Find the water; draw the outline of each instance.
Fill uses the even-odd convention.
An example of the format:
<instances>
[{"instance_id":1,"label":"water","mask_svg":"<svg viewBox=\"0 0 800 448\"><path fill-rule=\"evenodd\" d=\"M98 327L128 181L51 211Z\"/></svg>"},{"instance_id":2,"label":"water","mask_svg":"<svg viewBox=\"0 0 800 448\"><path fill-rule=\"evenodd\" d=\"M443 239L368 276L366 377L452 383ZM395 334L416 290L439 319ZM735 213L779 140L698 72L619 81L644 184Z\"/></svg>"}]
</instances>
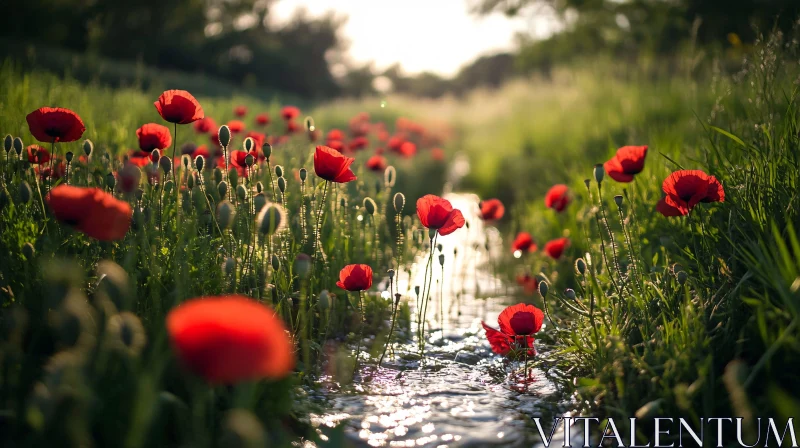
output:
<instances>
[{"instance_id":1,"label":"water","mask_svg":"<svg viewBox=\"0 0 800 448\"><path fill-rule=\"evenodd\" d=\"M332 437L330 428L343 425L343 437L351 446L402 446L432 447L535 446L540 438L531 417L540 417L548 434L554 416L568 413L574 404L552 379L561 373L533 361L532 380L524 384L520 377L511 373L519 365L510 364L491 352L480 324L482 320L497 328L498 314L513 301L503 284L493 275L491 259L497 259L502 246L499 235L493 228L485 229L477 214L477 196L464 194L445 195L464 215L471 226L439 239L445 259L444 272L438 262L439 250L434 257L434 276L427 316L431 336L426 346L424 359L419 359L417 342L394 348L396 356L387 356L381 368L374 367L375 361L363 363L351 386L341 388L330 378L321 378L322 388L314 398L322 403L325 413L312 415L311 420L323 438ZM422 286L428 254L420 253L409 274L404 271L398 278L399 291L411 302L412 316L416 314L414 286ZM540 356L545 356L554 349L536 341L536 348ZM417 327L412 321L412 331Z\"/></svg>"}]
</instances>

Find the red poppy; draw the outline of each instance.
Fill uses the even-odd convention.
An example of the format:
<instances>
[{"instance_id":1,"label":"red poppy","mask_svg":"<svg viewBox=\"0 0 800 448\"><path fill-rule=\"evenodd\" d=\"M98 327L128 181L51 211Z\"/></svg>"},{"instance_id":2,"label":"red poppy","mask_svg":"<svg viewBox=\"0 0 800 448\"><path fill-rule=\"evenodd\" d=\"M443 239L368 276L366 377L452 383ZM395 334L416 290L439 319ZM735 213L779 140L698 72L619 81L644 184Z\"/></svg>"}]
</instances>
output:
<instances>
[{"instance_id":1,"label":"red poppy","mask_svg":"<svg viewBox=\"0 0 800 448\"><path fill-rule=\"evenodd\" d=\"M377 134L377 139L382 142L386 142L389 138L389 133L384 129L379 129L376 134Z\"/></svg>"},{"instance_id":2,"label":"red poppy","mask_svg":"<svg viewBox=\"0 0 800 448\"><path fill-rule=\"evenodd\" d=\"M238 120L232 120L227 123L227 125L231 133L236 134L243 132L245 129L245 125L242 121Z\"/></svg>"},{"instance_id":3,"label":"red poppy","mask_svg":"<svg viewBox=\"0 0 800 448\"><path fill-rule=\"evenodd\" d=\"M342 152L345 148L345 146L343 142L338 140L330 140L326 142L327 146L339 152Z\"/></svg>"},{"instance_id":4,"label":"red poppy","mask_svg":"<svg viewBox=\"0 0 800 448\"><path fill-rule=\"evenodd\" d=\"M246 106L240 105L241 106L236 106L234 109L234 113L237 117L241 118L247 115L247 110Z\"/></svg>"},{"instance_id":5,"label":"red poppy","mask_svg":"<svg viewBox=\"0 0 800 448\"><path fill-rule=\"evenodd\" d=\"M300 111L297 107L293 106L284 106L281 110L281 114L282 118L286 121L290 121L295 119L300 115Z\"/></svg>"},{"instance_id":6,"label":"red poppy","mask_svg":"<svg viewBox=\"0 0 800 448\"><path fill-rule=\"evenodd\" d=\"M182 90L167 90L160 95L158 99L154 104L157 110L163 119L171 123L180 124L188 124L204 118L204 111L198 102L189 92Z\"/></svg>"},{"instance_id":7,"label":"red poppy","mask_svg":"<svg viewBox=\"0 0 800 448\"><path fill-rule=\"evenodd\" d=\"M504 216L505 209L503 203L498 199L488 199L480 202L480 212L482 220L491 221L496 221L500 219Z\"/></svg>"},{"instance_id":8,"label":"red poppy","mask_svg":"<svg viewBox=\"0 0 800 448\"><path fill-rule=\"evenodd\" d=\"M367 168L373 171L377 172L381 172L385 170L387 166L387 160L382 156L378 155L374 155L368 159L366 163Z\"/></svg>"},{"instance_id":9,"label":"red poppy","mask_svg":"<svg viewBox=\"0 0 800 448\"><path fill-rule=\"evenodd\" d=\"M348 291L360 291L370 289L372 285L373 272L370 266L363 264L352 264L344 267L340 272L337 286Z\"/></svg>"},{"instance_id":10,"label":"red poppy","mask_svg":"<svg viewBox=\"0 0 800 448\"><path fill-rule=\"evenodd\" d=\"M317 176L328 181L339 183L346 183L358 179L350 168L355 159L347 157L334 149L326 146L317 146L314 155L314 168Z\"/></svg>"},{"instance_id":11,"label":"red poppy","mask_svg":"<svg viewBox=\"0 0 800 448\"><path fill-rule=\"evenodd\" d=\"M545 197L545 203L546 207L551 208L558 212L562 212L566 208L570 201L569 190L567 186L563 184L557 184L550 188Z\"/></svg>"},{"instance_id":12,"label":"red poppy","mask_svg":"<svg viewBox=\"0 0 800 448\"><path fill-rule=\"evenodd\" d=\"M465 220L460 210L454 209L449 201L441 197L429 194L422 197L417 201L417 214L423 226L429 229L436 229L440 235L445 236L464 226Z\"/></svg>"},{"instance_id":13,"label":"red poppy","mask_svg":"<svg viewBox=\"0 0 800 448\"><path fill-rule=\"evenodd\" d=\"M552 258L558 260L562 255L566 248L568 248L570 244L570 239L563 237L547 242L544 247L544 252Z\"/></svg>"},{"instance_id":14,"label":"red poppy","mask_svg":"<svg viewBox=\"0 0 800 448\"><path fill-rule=\"evenodd\" d=\"M26 148L27 152L28 162L32 164L44 164L50 161L50 153L46 149L41 147L38 145L30 145Z\"/></svg>"},{"instance_id":15,"label":"red poppy","mask_svg":"<svg viewBox=\"0 0 800 448\"><path fill-rule=\"evenodd\" d=\"M412 157L416 154L417 150L416 145L412 142L407 141L402 143L399 151L402 156L406 158Z\"/></svg>"},{"instance_id":16,"label":"red poppy","mask_svg":"<svg viewBox=\"0 0 800 448\"><path fill-rule=\"evenodd\" d=\"M700 170L680 170L674 172L663 181L662 189L666 195L663 200L669 207L676 209L683 215L688 215L697 203L704 202L724 202L725 196L724 190L721 184L715 177ZM666 216L674 216L660 211Z\"/></svg>"},{"instance_id":17,"label":"red poppy","mask_svg":"<svg viewBox=\"0 0 800 448\"><path fill-rule=\"evenodd\" d=\"M196 132L201 133L208 133L213 130L218 128L215 121L209 117L205 117L194 122L193 126Z\"/></svg>"},{"instance_id":18,"label":"red poppy","mask_svg":"<svg viewBox=\"0 0 800 448\"><path fill-rule=\"evenodd\" d=\"M80 139L85 131L85 127L80 117L74 112L68 109L58 108L42 107L28 114L26 118L31 134L40 142L71 142Z\"/></svg>"},{"instance_id":19,"label":"red poppy","mask_svg":"<svg viewBox=\"0 0 800 448\"><path fill-rule=\"evenodd\" d=\"M258 150L262 148L266 138L266 135L255 131L249 131L245 136L245 138L252 138L255 144L254 146L254 150Z\"/></svg>"},{"instance_id":20,"label":"red poppy","mask_svg":"<svg viewBox=\"0 0 800 448\"><path fill-rule=\"evenodd\" d=\"M35 168L36 173L39 175L40 179L45 180L51 178L54 180L63 178L66 173L66 168L65 164L61 161L55 159L55 163L51 162L52 168L47 165L37 165Z\"/></svg>"},{"instance_id":21,"label":"red poppy","mask_svg":"<svg viewBox=\"0 0 800 448\"><path fill-rule=\"evenodd\" d=\"M266 113L261 113L256 116L255 120L258 125L263 126L267 125L270 121L270 116Z\"/></svg>"},{"instance_id":22,"label":"red poppy","mask_svg":"<svg viewBox=\"0 0 800 448\"><path fill-rule=\"evenodd\" d=\"M117 178L120 180L119 187L124 193L132 193L140 184L142 173L141 169L136 164L127 163L117 172Z\"/></svg>"},{"instance_id":23,"label":"red poppy","mask_svg":"<svg viewBox=\"0 0 800 448\"><path fill-rule=\"evenodd\" d=\"M388 139L387 145L390 150L394 151L399 153L401 147L404 142L404 138L398 135L395 135Z\"/></svg>"},{"instance_id":24,"label":"red poppy","mask_svg":"<svg viewBox=\"0 0 800 448\"><path fill-rule=\"evenodd\" d=\"M98 188L86 188L67 185L62 184L55 188L47 195L46 200L56 219L72 226L76 229L95 239L106 241L121 240L130 228L132 213L129 203L118 200L108 193Z\"/></svg>"},{"instance_id":25,"label":"red poppy","mask_svg":"<svg viewBox=\"0 0 800 448\"><path fill-rule=\"evenodd\" d=\"M344 140L344 134L341 130L337 129L333 129L327 133L327 140L336 140L340 141Z\"/></svg>"},{"instance_id":26,"label":"red poppy","mask_svg":"<svg viewBox=\"0 0 800 448\"><path fill-rule=\"evenodd\" d=\"M656 210L664 216L667 217L682 216L685 214L678 208L672 206L666 202L665 198L661 198L658 202L656 206Z\"/></svg>"},{"instance_id":27,"label":"red poppy","mask_svg":"<svg viewBox=\"0 0 800 448\"><path fill-rule=\"evenodd\" d=\"M227 296L197 298L188 300L169 312L166 319L166 325L172 345L185 366L212 384L228 384L265 378L280 379L290 374L294 367L295 361L292 344L284 324L268 306L243 296L231 295Z\"/></svg>"},{"instance_id":28,"label":"red poppy","mask_svg":"<svg viewBox=\"0 0 800 448\"><path fill-rule=\"evenodd\" d=\"M526 273L521 275L517 276L516 280L519 285L523 287L523 291L528 295L531 295L538 291L539 281L535 276L532 276L528 273Z\"/></svg>"},{"instance_id":29,"label":"red poppy","mask_svg":"<svg viewBox=\"0 0 800 448\"><path fill-rule=\"evenodd\" d=\"M290 120L289 119L286 123L286 133L288 134L292 134L300 131L300 126L297 122Z\"/></svg>"},{"instance_id":30,"label":"red poppy","mask_svg":"<svg viewBox=\"0 0 800 448\"><path fill-rule=\"evenodd\" d=\"M527 354L531 356L535 355L534 339L532 335L540 331L544 320L544 313L535 306L526 304L518 304L506 308L500 314L498 320L500 330L492 329L485 322L481 322L492 349L495 353L505 356L520 354L519 350L527 350Z\"/></svg>"},{"instance_id":31,"label":"red poppy","mask_svg":"<svg viewBox=\"0 0 800 448\"><path fill-rule=\"evenodd\" d=\"M443 161L445 158L445 154L443 150L439 148L433 148L431 151L431 156L434 161Z\"/></svg>"},{"instance_id":32,"label":"red poppy","mask_svg":"<svg viewBox=\"0 0 800 448\"><path fill-rule=\"evenodd\" d=\"M522 253L529 252L533 252L537 250L537 246L530 233L526 232L519 232L514 240L511 245L512 252L520 251Z\"/></svg>"},{"instance_id":33,"label":"red poppy","mask_svg":"<svg viewBox=\"0 0 800 448\"><path fill-rule=\"evenodd\" d=\"M143 151L150 153L153 149L162 149L169 148L172 143L172 137L168 128L162 125L152 123L141 126L136 132L140 149Z\"/></svg>"},{"instance_id":34,"label":"red poppy","mask_svg":"<svg viewBox=\"0 0 800 448\"><path fill-rule=\"evenodd\" d=\"M201 155L205 158L209 158L210 157L210 153L206 145L199 145L193 152L191 155L193 159Z\"/></svg>"},{"instance_id":35,"label":"red poppy","mask_svg":"<svg viewBox=\"0 0 800 448\"><path fill-rule=\"evenodd\" d=\"M362 136L358 136L349 142L348 149L354 150L358 150L363 149L369 146L369 141L366 137Z\"/></svg>"},{"instance_id":36,"label":"red poppy","mask_svg":"<svg viewBox=\"0 0 800 448\"><path fill-rule=\"evenodd\" d=\"M618 182L631 182L636 174L640 173L643 169L648 146L624 146L619 148L614 156L604 164L604 168L607 174L613 179Z\"/></svg>"}]
</instances>

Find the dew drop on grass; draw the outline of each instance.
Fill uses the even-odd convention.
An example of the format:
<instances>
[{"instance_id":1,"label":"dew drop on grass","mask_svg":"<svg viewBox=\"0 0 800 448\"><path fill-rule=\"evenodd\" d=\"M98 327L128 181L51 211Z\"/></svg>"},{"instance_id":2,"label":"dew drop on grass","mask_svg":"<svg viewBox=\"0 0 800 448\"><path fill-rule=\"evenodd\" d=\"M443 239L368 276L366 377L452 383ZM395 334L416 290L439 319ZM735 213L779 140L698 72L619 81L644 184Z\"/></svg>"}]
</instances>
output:
<instances>
[{"instance_id":1,"label":"dew drop on grass","mask_svg":"<svg viewBox=\"0 0 800 448\"><path fill-rule=\"evenodd\" d=\"M387 101L386 100L382 100L380 103L380 107L383 108L385 108L387 104Z\"/></svg>"}]
</instances>

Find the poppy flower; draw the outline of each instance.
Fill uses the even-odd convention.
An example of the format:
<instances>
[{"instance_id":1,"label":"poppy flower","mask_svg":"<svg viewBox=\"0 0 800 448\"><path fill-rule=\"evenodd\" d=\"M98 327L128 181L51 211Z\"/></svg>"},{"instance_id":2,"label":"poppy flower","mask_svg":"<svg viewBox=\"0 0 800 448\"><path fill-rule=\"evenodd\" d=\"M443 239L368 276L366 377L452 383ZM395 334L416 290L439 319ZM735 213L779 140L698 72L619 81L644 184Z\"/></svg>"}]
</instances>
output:
<instances>
[{"instance_id":1,"label":"poppy flower","mask_svg":"<svg viewBox=\"0 0 800 448\"><path fill-rule=\"evenodd\" d=\"M570 239L563 237L547 242L544 247L544 252L552 258L558 260L562 255L566 248L568 248L570 244Z\"/></svg>"},{"instance_id":2,"label":"poppy flower","mask_svg":"<svg viewBox=\"0 0 800 448\"><path fill-rule=\"evenodd\" d=\"M700 170L680 170L674 172L663 181L662 190L666 195L663 200L670 207L678 210L682 216L690 213L694 206L701 202L724 202L725 196L724 190L721 184L715 177ZM665 214L665 216L675 216L669 215Z\"/></svg>"},{"instance_id":3,"label":"poppy flower","mask_svg":"<svg viewBox=\"0 0 800 448\"><path fill-rule=\"evenodd\" d=\"M46 149L41 147L38 145L30 145L26 148L27 152L28 162L32 164L44 164L50 161L50 153Z\"/></svg>"},{"instance_id":4,"label":"poppy flower","mask_svg":"<svg viewBox=\"0 0 800 448\"><path fill-rule=\"evenodd\" d=\"M390 137L387 143L387 147L391 150L399 153L402 145L405 142L404 138L398 135L393 135L395 136Z\"/></svg>"},{"instance_id":5,"label":"poppy flower","mask_svg":"<svg viewBox=\"0 0 800 448\"><path fill-rule=\"evenodd\" d=\"M363 264L353 264L345 266L340 272L339 281L335 284L339 287L348 291L359 291L371 289L372 284L373 272L370 266Z\"/></svg>"},{"instance_id":6,"label":"poppy flower","mask_svg":"<svg viewBox=\"0 0 800 448\"><path fill-rule=\"evenodd\" d=\"M613 179L618 182L631 182L636 174L640 173L643 169L648 146L623 146L617 150L616 155L604 163L604 168L607 174Z\"/></svg>"},{"instance_id":7,"label":"poppy flower","mask_svg":"<svg viewBox=\"0 0 800 448\"><path fill-rule=\"evenodd\" d=\"M284 106L281 110L281 117L286 121L290 121L296 119L300 115L300 111L297 107L293 106Z\"/></svg>"},{"instance_id":8,"label":"poppy flower","mask_svg":"<svg viewBox=\"0 0 800 448\"><path fill-rule=\"evenodd\" d=\"M667 217L682 216L685 214L678 208L672 206L666 202L665 198L661 198L658 202L656 206L656 210L664 216Z\"/></svg>"},{"instance_id":9,"label":"poppy flower","mask_svg":"<svg viewBox=\"0 0 800 448\"><path fill-rule=\"evenodd\" d=\"M245 167L247 162L245 162L248 152L239 150L235 150L230 153L230 163L238 167Z\"/></svg>"},{"instance_id":10,"label":"poppy flower","mask_svg":"<svg viewBox=\"0 0 800 448\"><path fill-rule=\"evenodd\" d=\"M443 150L439 148L433 148L431 151L431 156L434 161L442 162L445 158L445 155Z\"/></svg>"},{"instance_id":11,"label":"poppy flower","mask_svg":"<svg viewBox=\"0 0 800 448\"><path fill-rule=\"evenodd\" d=\"M341 130L337 129L333 129L327 133L327 140L336 140L341 141L345 138L344 134Z\"/></svg>"},{"instance_id":12,"label":"poppy flower","mask_svg":"<svg viewBox=\"0 0 800 448\"><path fill-rule=\"evenodd\" d=\"M158 99L154 104L157 110L163 119L171 123L180 124L188 124L204 118L204 111L198 102L189 92L182 90L167 90L160 95Z\"/></svg>"},{"instance_id":13,"label":"poppy flower","mask_svg":"<svg viewBox=\"0 0 800 448\"><path fill-rule=\"evenodd\" d=\"M385 170L387 166L387 162L386 158L380 155L373 155L367 160L366 164L367 168L373 171L377 172L381 172Z\"/></svg>"},{"instance_id":14,"label":"poppy flower","mask_svg":"<svg viewBox=\"0 0 800 448\"><path fill-rule=\"evenodd\" d=\"M518 355L520 349L527 350L528 355L535 355L534 339L532 335L540 331L544 320L544 313L535 306L526 304L516 304L503 310L498 317L499 331L481 322L493 352L503 356Z\"/></svg>"},{"instance_id":15,"label":"poppy flower","mask_svg":"<svg viewBox=\"0 0 800 448\"><path fill-rule=\"evenodd\" d=\"M334 149L326 146L317 146L313 157L314 163L314 169L317 176L330 182L343 183L351 182L357 178L350 168L355 159L347 157Z\"/></svg>"},{"instance_id":16,"label":"poppy flower","mask_svg":"<svg viewBox=\"0 0 800 448\"><path fill-rule=\"evenodd\" d=\"M518 251L521 253L529 252L533 252L537 250L537 246L530 233L526 232L519 232L514 240L511 245L512 252L516 252Z\"/></svg>"},{"instance_id":17,"label":"poppy flower","mask_svg":"<svg viewBox=\"0 0 800 448\"><path fill-rule=\"evenodd\" d=\"M42 107L28 114L26 118L31 134L40 142L71 142L80 139L85 131L84 123L76 113L68 109L60 108Z\"/></svg>"},{"instance_id":18,"label":"poppy flower","mask_svg":"<svg viewBox=\"0 0 800 448\"><path fill-rule=\"evenodd\" d=\"M300 131L300 125L296 122L292 120L288 120L286 123L286 134L291 134L296 133Z\"/></svg>"},{"instance_id":19,"label":"poppy flower","mask_svg":"<svg viewBox=\"0 0 800 448\"><path fill-rule=\"evenodd\" d=\"M255 119L256 123L260 126L264 126L270 123L270 116L266 113L262 113L257 115Z\"/></svg>"},{"instance_id":20,"label":"poppy flower","mask_svg":"<svg viewBox=\"0 0 800 448\"><path fill-rule=\"evenodd\" d=\"M500 219L504 216L505 209L503 203L498 199L488 199L480 202L480 215L483 220L490 221L496 221Z\"/></svg>"},{"instance_id":21,"label":"poppy flower","mask_svg":"<svg viewBox=\"0 0 800 448\"><path fill-rule=\"evenodd\" d=\"M283 323L268 306L243 296L230 295L214 297L202 297L188 300L169 312L166 319L166 325L172 345L182 363L190 370L212 384L230 384L249 380L266 379L280 379L290 374L294 367L295 361L292 342Z\"/></svg>"},{"instance_id":22,"label":"poppy flower","mask_svg":"<svg viewBox=\"0 0 800 448\"><path fill-rule=\"evenodd\" d=\"M245 128L245 124L242 121L238 120L232 120L227 123L227 125L231 133L236 134L243 132Z\"/></svg>"},{"instance_id":23,"label":"poppy flower","mask_svg":"<svg viewBox=\"0 0 800 448\"><path fill-rule=\"evenodd\" d=\"M172 143L172 137L168 128L165 126L154 123L150 123L142 126L136 131L140 149L148 153L155 149L162 149L169 148Z\"/></svg>"},{"instance_id":24,"label":"poppy flower","mask_svg":"<svg viewBox=\"0 0 800 448\"><path fill-rule=\"evenodd\" d=\"M379 129L376 134L377 135L377 139L382 142L386 142L389 138L390 136L388 132L384 129Z\"/></svg>"},{"instance_id":25,"label":"poppy flower","mask_svg":"<svg viewBox=\"0 0 800 448\"><path fill-rule=\"evenodd\" d=\"M201 155L205 158L209 158L210 157L210 153L207 146L205 145L199 145L193 152L191 155L193 159Z\"/></svg>"},{"instance_id":26,"label":"poppy flower","mask_svg":"<svg viewBox=\"0 0 800 448\"><path fill-rule=\"evenodd\" d=\"M38 174L40 179L45 180L52 178L53 180L60 179L64 177L66 173L66 168L65 164L61 161L55 159L55 163L50 162L52 166L44 165L37 165L35 168L36 173Z\"/></svg>"},{"instance_id":27,"label":"poppy flower","mask_svg":"<svg viewBox=\"0 0 800 448\"><path fill-rule=\"evenodd\" d=\"M362 136L358 136L349 142L348 147L352 150L358 150L363 149L369 146L369 141L366 137Z\"/></svg>"},{"instance_id":28,"label":"poppy flower","mask_svg":"<svg viewBox=\"0 0 800 448\"><path fill-rule=\"evenodd\" d=\"M53 189L46 197L46 201L58 221L71 225L77 230L93 238L104 241L122 240L130 227L132 214L131 206L126 202L118 200L108 193L98 188L87 188L71 186L62 184Z\"/></svg>"},{"instance_id":29,"label":"poppy flower","mask_svg":"<svg viewBox=\"0 0 800 448\"><path fill-rule=\"evenodd\" d=\"M253 139L255 144L254 146L254 150L258 150L258 149L262 148L266 138L266 135L254 131L250 131L245 135L245 139L249 137Z\"/></svg>"},{"instance_id":30,"label":"poppy flower","mask_svg":"<svg viewBox=\"0 0 800 448\"><path fill-rule=\"evenodd\" d=\"M451 203L447 200L438 196L428 194L417 200L417 214L423 226L429 229L436 229L440 235L445 236L464 226L465 220L460 210L454 209Z\"/></svg>"},{"instance_id":31,"label":"poppy flower","mask_svg":"<svg viewBox=\"0 0 800 448\"><path fill-rule=\"evenodd\" d=\"M563 184L557 184L550 188L545 197L545 203L546 207L553 209L558 212L562 212L566 208L570 201L569 194L569 190L567 186Z\"/></svg>"},{"instance_id":32,"label":"poppy flower","mask_svg":"<svg viewBox=\"0 0 800 448\"><path fill-rule=\"evenodd\" d=\"M343 142L338 140L330 140L326 142L327 146L341 153L345 148L345 146Z\"/></svg>"},{"instance_id":33,"label":"poppy flower","mask_svg":"<svg viewBox=\"0 0 800 448\"><path fill-rule=\"evenodd\" d=\"M215 121L209 117L205 117L194 122L193 126L196 132L201 133L208 133L213 130L218 128Z\"/></svg>"},{"instance_id":34,"label":"poppy flower","mask_svg":"<svg viewBox=\"0 0 800 448\"><path fill-rule=\"evenodd\" d=\"M236 106L234 109L234 113L237 117L241 118L247 115L247 110L246 106L240 105L241 106Z\"/></svg>"},{"instance_id":35,"label":"poppy flower","mask_svg":"<svg viewBox=\"0 0 800 448\"><path fill-rule=\"evenodd\" d=\"M399 150L400 154L404 157L407 158L413 157L416 153L417 149L416 145L412 142L407 141L402 143Z\"/></svg>"},{"instance_id":36,"label":"poppy flower","mask_svg":"<svg viewBox=\"0 0 800 448\"><path fill-rule=\"evenodd\" d=\"M531 295L538 291L539 283L539 279L533 276L528 273L526 273L521 275L517 276L516 280L519 285L522 286L523 290L527 295Z\"/></svg>"}]
</instances>

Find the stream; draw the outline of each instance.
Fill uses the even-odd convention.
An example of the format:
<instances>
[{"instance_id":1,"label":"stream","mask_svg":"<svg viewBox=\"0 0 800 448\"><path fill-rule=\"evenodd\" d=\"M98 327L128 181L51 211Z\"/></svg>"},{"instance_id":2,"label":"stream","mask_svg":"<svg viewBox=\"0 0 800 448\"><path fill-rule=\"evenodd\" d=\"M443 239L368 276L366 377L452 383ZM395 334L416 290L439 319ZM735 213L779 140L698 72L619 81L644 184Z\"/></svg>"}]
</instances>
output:
<instances>
[{"instance_id":1,"label":"stream","mask_svg":"<svg viewBox=\"0 0 800 448\"><path fill-rule=\"evenodd\" d=\"M329 439L330 428L343 425L344 431L336 436L343 438L345 446L404 447L476 447L491 446L528 447L540 445L540 436L531 417L540 417L548 436L554 416L568 415L574 403L550 378L559 372L544 372L533 362L533 381L525 386L520 380L512 380L502 358L492 353L481 326L482 319L497 329L497 317L506 306L515 303L506 286L493 275L489 255L499 257L503 247L499 233L493 228L485 229L478 215L478 197L471 194L451 193L443 196L464 214L469 226L439 239L445 259L444 271L438 261L438 249L435 255L431 299L427 312L427 341L424 358L420 360L417 340L395 348L395 356L387 355L381 368L375 368L376 358L362 363L352 385L340 387L330 378L321 378L322 387L308 394L326 410L323 414L311 414L311 421L323 440ZM404 300L410 300L413 333L416 327L416 298L414 287L422 284L428 254L421 251L408 274L404 269L396 282ZM536 340L536 349L540 355L553 349ZM298 446L315 447L314 443L306 442ZM386 290L387 285L378 284L378 291ZM546 331L547 321L541 330Z\"/></svg>"}]
</instances>

